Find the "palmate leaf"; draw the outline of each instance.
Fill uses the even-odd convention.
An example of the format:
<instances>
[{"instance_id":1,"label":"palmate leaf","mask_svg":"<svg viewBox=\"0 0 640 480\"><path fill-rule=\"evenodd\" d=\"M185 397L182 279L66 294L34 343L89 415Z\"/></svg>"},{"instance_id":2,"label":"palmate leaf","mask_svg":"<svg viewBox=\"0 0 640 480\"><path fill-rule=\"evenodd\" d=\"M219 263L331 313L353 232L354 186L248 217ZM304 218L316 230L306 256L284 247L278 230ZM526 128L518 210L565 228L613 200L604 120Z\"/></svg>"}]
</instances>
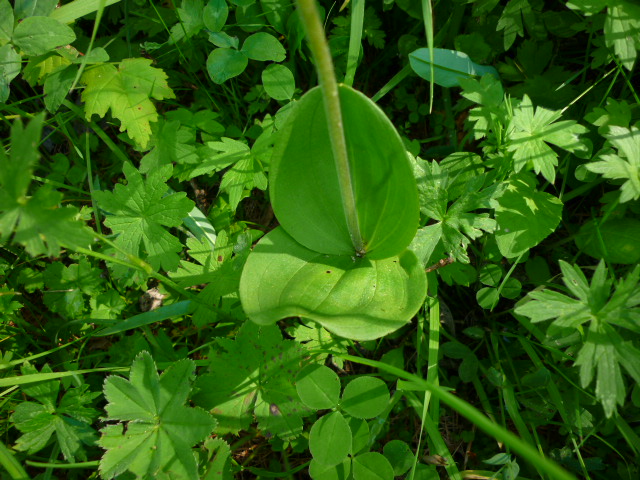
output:
<instances>
[{"instance_id":1,"label":"palmate leaf","mask_svg":"<svg viewBox=\"0 0 640 480\"><path fill-rule=\"evenodd\" d=\"M108 480L128 471L140 478L161 478L198 480L197 461L191 447L206 438L217 424L205 410L185 406L195 368L193 361L186 359L175 362L159 377L154 361L148 352L143 352L135 358L131 368L129 380L116 376L107 377L104 387L104 394L109 403L105 408L108 415L107 421L120 421L104 428L98 444L107 450L100 462L100 476Z\"/></svg>"},{"instance_id":2,"label":"palmate leaf","mask_svg":"<svg viewBox=\"0 0 640 480\"><path fill-rule=\"evenodd\" d=\"M510 178L506 190L495 202L495 216L499 228L496 232L496 240L501 253L508 258L517 257L538 244L553 232L561 220L563 205L560 199L548 193L537 190L535 177L531 173L523 172Z\"/></svg>"},{"instance_id":3,"label":"palmate leaf","mask_svg":"<svg viewBox=\"0 0 640 480\"><path fill-rule=\"evenodd\" d=\"M140 257L142 245L147 255L146 259L155 268L163 268L168 271L178 268L179 260L177 253L183 248L181 242L163 227L178 227L195 205L184 193L174 193L164 196L168 189L165 182L170 178L172 167L168 165L155 170L144 179L138 170L129 164L123 164L123 171L128 181L127 185L116 185L113 192L95 192L95 197L101 207L109 213L104 223L118 235L114 242L128 253Z\"/></svg>"},{"instance_id":4,"label":"palmate leaf","mask_svg":"<svg viewBox=\"0 0 640 480\"><path fill-rule=\"evenodd\" d=\"M170 274L171 278L183 289L197 285L206 284L205 288L198 293L198 298L203 304L196 304L192 319L195 325L202 326L217 320L222 297L230 297L233 302L237 303L237 294L242 268L248 254L251 243L250 234L242 234L235 245L229 241L226 231L221 231L217 236L214 249L206 238L199 240L192 238L187 239L188 253L189 257L195 261L182 260L178 269ZM237 244L237 251L233 251ZM239 246L244 244L244 248Z\"/></svg>"},{"instance_id":5,"label":"palmate leaf","mask_svg":"<svg viewBox=\"0 0 640 480\"><path fill-rule=\"evenodd\" d=\"M70 247L86 246L91 242L92 236L75 217L78 211L73 207L61 208L62 194L45 185L37 190L30 197L28 194L33 170L39 158L37 146L39 144L44 117L39 114L25 127L17 120L13 125L11 131L11 151L9 156L0 147L0 241L7 241L13 233L13 240L25 246L26 251L32 255L46 254L57 257L62 245Z\"/></svg>"},{"instance_id":6,"label":"palmate leaf","mask_svg":"<svg viewBox=\"0 0 640 480\"><path fill-rule=\"evenodd\" d=\"M86 385L68 390L58 403L58 394L61 382L57 380L41 381L22 387L23 393L37 400L37 402L25 401L17 405L11 419L15 426L23 435L18 438L15 449L33 454L37 452L46 446L54 433L65 459L73 462L77 458L83 460L87 458L84 447L94 445L97 437L91 425L98 414L97 410L87 406L99 394L88 392ZM21 368L22 375L32 375L38 373L34 366L27 364ZM52 373L50 367L46 364L39 373Z\"/></svg>"},{"instance_id":7,"label":"palmate leaf","mask_svg":"<svg viewBox=\"0 0 640 480\"><path fill-rule=\"evenodd\" d=\"M506 52L513 44L517 35L523 37L524 33L523 17L532 16L532 9L528 0L510 0L503 10L497 25L497 30L504 30L504 48Z\"/></svg>"},{"instance_id":8,"label":"palmate leaf","mask_svg":"<svg viewBox=\"0 0 640 480\"><path fill-rule=\"evenodd\" d=\"M587 169L593 172L601 174L605 178L620 180L625 180L620 189L620 202L623 203L640 198L640 130L635 127L627 128L611 125L605 135L609 142L618 150L618 154L608 153L601 155L599 161L585 165Z\"/></svg>"},{"instance_id":9,"label":"palmate leaf","mask_svg":"<svg viewBox=\"0 0 640 480\"><path fill-rule=\"evenodd\" d=\"M468 246L472 240L480 237L485 232L493 232L496 228L496 220L489 218L489 213L473 213L474 210L491 208L491 200L504 190L504 185L497 184L483 189L485 175L481 174L457 183L458 175L453 174L451 179L447 170L434 161L430 164L418 158L413 168L418 184L421 212L437 222L428 227L430 236L435 236L434 242L441 240L446 252L460 262L469 264L469 258L466 252ZM460 193L459 198L450 198L454 183Z\"/></svg>"},{"instance_id":10,"label":"palmate leaf","mask_svg":"<svg viewBox=\"0 0 640 480\"><path fill-rule=\"evenodd\" d=\"M586 128L571 120L557 122L562 113L558 111L553 111L540 107L534 108L529 96L525 95L521 103L514 111L509 137L508 150L513 153L514 169L517 174L526 167L531 168L538 174L542 174L552 184L555 180L555 168L558 164L557 155L548 144L552 144L572 153L583 154L588 151L588 147L580 140L579 136L587 132Z\"/></svg>"},{"instance_id":11,"label":"palmate leaf","mask_svg":"<svg viewBox=\"0 0 640 480\"><path fill-rule=\"evenodd\" d=\"M579 367L581 385L586 388L596 379L595 395L602 405L607 418L615 415L618 405L624 405L626 390L623 369L636 383L640 383L640 350L636 345L640 331L640 289L638 285L640 278L640 266L636 268L615 286L615 292L611 294L613 283L608 277L604 262L600 262L589 284L579 267L560 261L564 284L573 296L549 290L535 291L528 295L531 301L516 308L516 314L527 316L535 323L553 320L552 328L584 331L583 344L579 351L574 365ZM624 338L616 327L625 328Z\"/></svg>"},{"instance_id":12,"label":"palmate leaf","mask_svg":"<svg viewBox=\"0 0 640 480\"><path fill-rule=\"evenodd\" d=\"M300 401L294 383L295 377L304 364L304 349L296 342L284 339L277 326L260 326L248 321L243 324L234 340L220 338L217 342L218 348L211 354L209 372L199 377L196 386L199 391L194 397L194 403L210 410L219 423L218 433L236 433L249 427L255 415L259 427L266 436L277 435L285 439L290 439L302 433L302 418L312 413Z\"/></svg>"},{"instance_id":13,"label":"palmate leaf","mask_svg":"<svg viewBox=\"0 0 640 480\"><path fill-rule=\"evenodd\" d=\"M77 262L66 267L62 262L54 262L46 266L43 276L47 289L43 295L44 302L51 310L71 319L75 318L86 309L85 296L96 295L99 287L103 281L101 277L102 272L99 268L94 268L86 258L82 258Z\"/></svg>"},{"instance_id":14,"label":"palmate leaf","mask_svg":"<svg viewBox=\"0 0 640 480\"><path fill-rule=\"evenodd\" d=\"M121 131L127 131L128 135L143 148L147 146L151 133L150 122L155 122L158 118L157 111L150 98L158 100L169 98L174 98L174 93L166 81L167 76L162 70L152 67L151 60L141 58L123 59L118 68L110 64L101 64L87 69L80 80L86 87L82 94L82 99L85 103L85 109L87 120L94 114L104 117L109 109L114 117L121 121Z\"/></svg>"}]
</instances>

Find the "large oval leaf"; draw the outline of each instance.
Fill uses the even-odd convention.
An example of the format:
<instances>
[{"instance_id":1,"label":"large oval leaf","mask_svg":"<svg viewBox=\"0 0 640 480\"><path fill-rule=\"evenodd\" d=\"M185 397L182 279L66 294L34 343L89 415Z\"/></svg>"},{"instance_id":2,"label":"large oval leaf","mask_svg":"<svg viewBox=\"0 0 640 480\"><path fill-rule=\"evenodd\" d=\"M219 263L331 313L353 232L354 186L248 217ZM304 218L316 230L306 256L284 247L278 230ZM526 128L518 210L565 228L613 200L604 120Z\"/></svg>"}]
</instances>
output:
<instances>
[{"instance_id":1,"label":"large oval leaf","mask_svg":"<svg viewBox=\"0 0 640 480\"><path fill-rule=\"evenodd\" d=\"M370 340L386 335L408 323L422 305L426 295L426 275L414 254L408 250L397 256L380 260L347 256L333 256L312 251L299 244L281 228L277 228L262 238L248 258L243 270L240 285L240 297L245 313L256 323L266 325L287 317L298 316L314 320L338 335L357 340Z\"/></svg>"},{"instance_id":2,"label":"large oval leaf","mask_svg":"<svg viewBox=\"0 0 640 480\"><path fill-rule=\"evenodd\" d=\"M316 87L303 96L296 106L284 128L273 156L270 177L271 199L275 214L283 227L297 242L314 251L336 255L351 255L355 252L347 223L328 131L321 90ZM371 259L386 258L403 253L418 229L419 207L416 185L402 141L392 124L384 114L368 97L342 84L339 90L351 177L354 189L358 221L367 255Z\"/></svg>"}]
</instances>

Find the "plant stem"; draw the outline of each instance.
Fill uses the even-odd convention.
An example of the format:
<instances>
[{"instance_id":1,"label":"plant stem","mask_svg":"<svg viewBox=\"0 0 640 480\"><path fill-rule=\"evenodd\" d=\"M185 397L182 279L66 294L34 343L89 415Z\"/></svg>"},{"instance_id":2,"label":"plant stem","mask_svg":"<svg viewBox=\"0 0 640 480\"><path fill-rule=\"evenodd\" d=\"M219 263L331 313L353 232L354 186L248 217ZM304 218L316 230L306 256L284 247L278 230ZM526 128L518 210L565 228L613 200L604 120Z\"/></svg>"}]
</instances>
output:
<instances>
[{"instance_id":1,"label":"plant stem","mask_svg":"<svg viewBox=\"0 0 640 480\"><path fill-rule=\"evenodd\" d=\"M315 0L297 0L298 9L307 34L319 79L319 84L322 92L328 131L337 172L344 211L351 239L356 252L360 256L365 253L365 247L360 230L356 208L355 195L352 182L340 103L338 85L336 81L331 55L326 40L316 5Z\"/></svg>"}]
</instances>

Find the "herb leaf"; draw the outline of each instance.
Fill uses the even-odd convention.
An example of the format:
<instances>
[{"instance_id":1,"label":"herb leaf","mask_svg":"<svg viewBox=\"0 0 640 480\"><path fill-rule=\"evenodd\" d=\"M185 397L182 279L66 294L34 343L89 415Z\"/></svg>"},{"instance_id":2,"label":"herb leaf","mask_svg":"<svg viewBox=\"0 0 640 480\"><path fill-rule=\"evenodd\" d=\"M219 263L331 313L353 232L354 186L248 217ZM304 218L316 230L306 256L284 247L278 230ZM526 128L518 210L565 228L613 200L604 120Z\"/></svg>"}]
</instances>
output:
<instances>
[{"instance_id":1,"label":"herb leaf","mask_svg":"<svg viewBox=\"0 0 640 480\"><path fill-rule=\"evenodd\" d=\"M515 312L530 318L534 323L552 320L554 329L563 328L573 333L576 329L584 329L583 344L579 351L574 365L580 367L580 378L582 386L587 388L596 377L596 397L601 403L607 417L614 416L618 405L623 405L626 395L626 388L621 366L631 376L636 383L640 382L640 350L629 341L625 341L615 326L626 328L625 337L630 333L638 333L637 320L640 313L640 289L638 285L640 277L640 266L636 268L616 286L615 291L611 296L612 281L608 279L607 271L604 262L600 262L589 284L579 267L560 261L564 283L574 297L548 290L530 292L529 297L533 300L516 308Z\"/></svg>"},{"instance_id":2,"label":"herb leaf","mask_svg":"<svg viewBox=\"0 0 640 480\"><path fill-rule=\"evenodd\" d=\"M106 407L109 420L116 420L122 422L103 428L99 445L107 450L100 463L100 473L103 478L110 479L128 470L141 478L158 478L163 473L165 478L198 480L197 462L191 446L207 438L217 423L205 410L185 406L195 368L193 361L186 359L175 362L159 377L152 356L146 351L137 356L132 365L129 380L116 376L107 377L103 391L109 403Z\"/></svg>"},{"instance_id":3,"label":"herb leaf","mask_svg":"<svg viewBox=\"0 0 640 480\"><path fill-rule=\"evenodd\" d=\"M103 118L110 108L114 117L120 120L121 124L120 131L127 131L128 135L143 148L147 146L151 133L150 122L155 122L158 118L157 111L150 98L160 100L174 97L174 93L167 83L167 76L163 71L151 66L151 60L141 58L123 59L118 68L110 64L101 64L86 70L82 77L82 82L87 85L82 94L82 99L85 103L86 116L89 120L94 113Z\"/></svg>"},{"instance_id":4,"label":"herb leaf","mask_svg":"<svg viewBox=\"0 0 640 480\"><path fill-rule=\"evenodd\" d=\"M620 202L623 203L640 198L640 130L634 126L629 129L618 126L610 125L608 133L604 135L614 147L618 150L618 154L608 153L600 155L600 161L585 165L587 169L595 173L599 173L605 178L620 180L625 180L620 189Z\"/></svg>"},{"instance_id":5,"label":"herb leaf","mask_svg":"<svg viewBox=\"0 0 640 480\"><path fill-rule=\"evenodd\" d=\"M140 256L141 243L148 255L147 260L156 270L161 267L168 271L178 268L179 260L177 253L181 251L182 245L177 238L166 231L164 227L178 227L194 206L193 202L187 198L185 193L174 193L164 196L168 188L165 182L171 177L172 166L166 166L152 171L145 181L139 171L129 164L123 164L123 171L128 181L127 185L116 185L113 192L95 192L95 196L102 208L111 214L104 220L106 225L118 234L115 243L131 255Z\"/></svg>"},{"instance_id":6,"label":"herb leaf","mask_svg":"<svg viewBox=\"0 0 640 480\"><path fill-rule=\"evenodd\" d=\"M584 153L588 151L587 146L579 139L579 135L587 132L586 128L571 120L556 122L561 116L561 111L553 111L540 107L534 108L530 99L526 94L519 106L515 109L512 121L512 130L509 135L509 141L508 150L513 152L514 164L514 169L517 173L527 166L531 166L537 174L541 174L552 184L555 180L557 161L557 155L548 144L552 144L570 152Z\"/></svg>"}]
</instances>

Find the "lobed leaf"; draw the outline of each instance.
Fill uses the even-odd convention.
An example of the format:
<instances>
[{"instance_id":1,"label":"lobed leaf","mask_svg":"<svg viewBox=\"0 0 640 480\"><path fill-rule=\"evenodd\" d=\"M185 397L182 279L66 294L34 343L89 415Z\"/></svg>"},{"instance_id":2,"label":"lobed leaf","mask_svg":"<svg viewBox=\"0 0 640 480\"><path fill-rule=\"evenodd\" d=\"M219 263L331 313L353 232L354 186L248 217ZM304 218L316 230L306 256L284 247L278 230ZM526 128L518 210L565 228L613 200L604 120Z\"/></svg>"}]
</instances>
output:
<instances>
[{"instance_id":1,"label":"lobed leaf","mask_svg":"<svg viewBox=\"0 0 640 480\"><path fill-rule=\"evenodd\" d=\"M163 71L151 66L152 61L144 58L130 58L122 61L118 68L110 64L102 64L86 69L80 81L87 86L82 94L82 99L85 103L86 116L89 120L94 113L103 118L110 109L113 116L119 119L121 123L120 131L127 131L128 135L142 147L146 147L151 135L150 122L155 122L158 118L156 109L150 99L160 100L174 97L174 93L166 82L167 76Z\"/></svg>"},{"instance_id":2,"label":"lobed leaf","mask_svg":"<svg viewBox=\"0 0 640 480\"><path fill-rule=\"evenodd\" d=\"M505 193L497 199L497 205L495 209L495 215L499 228L496 232L496 240L501 253L508 258L516 257L538 244L554 231L560 221L563 207L562 202L556 197L548 193L539 191L534 188L535 182L531 175L524 174L512 177Z\"/></svg>"},{"instance_id":3,"label":"lobed leaf","mask_svg":"<svg viewBox=\"0 0 640 480\"><path fill-rule=\"evenodd\" d=\"M166 231L164 227L175 227L181 225L184 217L193 209L193 202L187 198L185 193L173 193L165 196L168 187L165 183L171 175L172 167L167 165L152 172L144 179L138 170L130 164L123 164L123 171L128 181L127 185L116 185L114 192L95 192L94 194L100 206L108 212L105 224L119 235L114 242L130 254L140 257L142 245L148 256L148 262L155 268L165 268L168 272L178 267L179 261L178 252L182 250L182 244L178 239Z\"/></svg>"},{"instance_id":4,"label":"lobed leaf","mask_svg":"<svg viewBox=\"0 0 640 480\"><path fill-rule=\"evenodd\" d=\"M128 422L109 425L103 429L99 445L107 450L100 462L100 476L108 480L128 471L139 477L157 478L162 475L177 479L198 479L197 462L191 447L208 436L217 422L203 409L183 406L190 392L190 384L196 365L190 360L181 360L175 363L159 376L154 362L149 352L143 352L137 356L132 365L129 380L115 376L108 377L104 386L105 397L108 401L106 408L109 420Z\"/></svg>"}]
</instances>

